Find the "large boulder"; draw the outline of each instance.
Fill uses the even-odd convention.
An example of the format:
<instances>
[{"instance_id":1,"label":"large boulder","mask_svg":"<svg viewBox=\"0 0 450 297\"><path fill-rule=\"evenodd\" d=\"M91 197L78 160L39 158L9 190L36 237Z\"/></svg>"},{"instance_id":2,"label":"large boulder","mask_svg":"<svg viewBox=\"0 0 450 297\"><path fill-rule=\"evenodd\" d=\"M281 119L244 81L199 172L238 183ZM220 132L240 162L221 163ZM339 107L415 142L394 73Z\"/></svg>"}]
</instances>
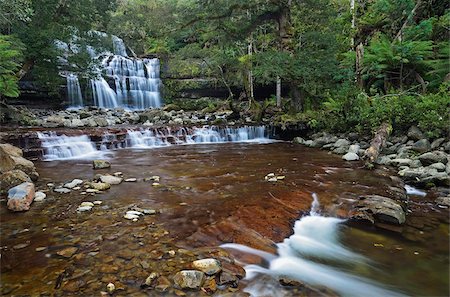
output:
<instances>
[{"instance_id":1,"label":"large boulder","mask_svg":"<svg viewBox=\"0 0 450 297\"><path fill-rule=\"evenodd\" d=\"M11 170L14 169L15 165L15 163L14 161L8 153L1 147L0 148L0 173L3 173Z\"/></svg>"},{"instance_id":2,"label":"large boulder","mask_svg":"<svg viewBox=\"0 0 450 297\"><path fill-rule=\"evenodd\" d=\"M14 187L25 182L31 182L31 180L29 176L22 171L20 170L13 170L5 172L1 175L0 176L0 193L3 194L7 193L9 189Z\"/></svg>"},{"instance_id":3,"label":"large boulder","mask_svg":"<svg viewBox=\"0 0 450 297\"><path fill-rule=\"evenodd\" d=\"M177 288L184 289L192 289L196 290L200 289L204 281L205 277L204 273L200 271L196 270L182 270L175 274L174 278L173 279Z\"/></svg>"},{"instance_id":4,"label":"large boulder","mask_svg":"<svg viewBox=\"0 0 450 297\"><path fill-rule=\"evenodd\" d=\"M439 151L435 151L431 152L425 153L417 157L424 166L430 165L434 163L440 163L447 164L448 160L447 159L447 154L443 152Z\"/></svg>"},{"instance_id":5,"label":"large boulder","mask_svg":"<svg viewBox=\"0 0 450 297\"><path fill-rule=\"evenodd\" d=\"M25 182L12 188L8 192L8 197L7 206L9 210L16 211L25 211L29 210L31 204L35 196L35 188L33 183L29 182Z\"/></svg>"},{"instance_id":6,"label":"large boulder","mask_svg":"<svg viewBox=\"0 0 450 297\"><path fill-rule=\"evenodd\" d=\"M34 163L22 157L15 156L11 156L15 164L15 169L17 169L21 170L27 174L28 175L29 175L32 180L35 181L38 179L39 175L36 170Z\"/></svg>"},{"instance_id":7,"label":"large boulder","mask_svg":"<svg viewBox=\"0 0 450 297\"><path fill-rule=\"evenodd\" d=\"M383 222L395 224L402 224L405 222L406 218L405 212L400 203L392 199L385 197L377 195L370 195L366 196L362 196L358 202L356 206L357 210L353 218L360 219L358 218L363 218L373 222Z\"/></svg>"},{"instance_id":8,"label":"large boulder","mask_svg":"<svg viewBox=\"0 0 450 297\"><path fill-rule=\"evenodd\" d=\"M4 143L6 144L0 144L0 150L2 150L7 154L11 156L22 157L23 157L23 152L21 149L10 144Z\"/></svg>"}]
</instances>

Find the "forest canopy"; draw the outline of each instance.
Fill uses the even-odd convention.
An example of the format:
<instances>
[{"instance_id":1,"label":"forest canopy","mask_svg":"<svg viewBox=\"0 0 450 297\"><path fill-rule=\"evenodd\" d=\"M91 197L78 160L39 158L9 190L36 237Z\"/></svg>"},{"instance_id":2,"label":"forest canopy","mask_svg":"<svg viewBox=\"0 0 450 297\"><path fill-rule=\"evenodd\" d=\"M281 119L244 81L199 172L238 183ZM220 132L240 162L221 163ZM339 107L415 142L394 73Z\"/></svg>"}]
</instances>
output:
<instances>
[{"instance_id":1,"label":"forest canopy","mask_svg":"<svg viewBox=\"0 0 450 297\"><path fill-rule=\"evenodd\" d=\"M30 75L48 89L56 91L60 82L58 63L59 49L55 45L55 40L66 42L76 35L81 44L103 46L90 32L97 31L115 35L123 39L131 51L137 56L156 55L178 75L212 77L227 88L230 101L246 101L261 109L274 106L280 109L280 121L307 121L311 127L345 127L352 125L369 130L385 119L394 120L401 126L414 122L437 130L446 128L446 118L421 119L420 114L434 107L448 112L450 15L449 1L431 0L252 0L247 1L229 0L84 0L72 1L50 0L0 0L0 92L2 98L19 96L18 81L26 75ZM74 71L87 71L90 62L85 50L72 57L69 64ZM266 86L265 103L255 101L255 89ZM438 124L431 126L430 119ZM165 97L170 102L171 94Z\"/></svg>"}]
</instances>

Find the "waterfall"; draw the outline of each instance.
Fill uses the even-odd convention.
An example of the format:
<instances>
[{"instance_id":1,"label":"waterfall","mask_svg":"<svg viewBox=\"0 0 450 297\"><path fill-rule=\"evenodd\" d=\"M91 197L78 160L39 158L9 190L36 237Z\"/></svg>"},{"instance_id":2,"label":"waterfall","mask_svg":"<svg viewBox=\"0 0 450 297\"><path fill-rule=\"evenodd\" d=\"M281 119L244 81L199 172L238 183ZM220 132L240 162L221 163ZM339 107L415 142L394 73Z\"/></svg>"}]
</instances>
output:
<instances>
[{"instance_id":1,"label":"waterfall","mask_svg":"<svg viewBox=\"0 0 450 297\"><path fill-rule=\"evenodd\" d=\"M44 151L44 160L86 159L87 158L98 157L107 152L118 149L132 148L145 149L165 147L175 145L202 144L225 143L237 143L241 142L246 143L269 143L275 141L269 138L270 131L264 126L224 127L210 126L212 127L190 128L183 127L177 128L171 128L169 127L137 130L128 130L125 137L118 137L114 133L105 132L100 140L97 144L93 143L87 135L74 136L58 135L55 132L37 133L38 137L41 141L41 145Z\"/></svg>"},{"instance_id":2,"label":"waterfall","mask_svg":"<svg viewBox=\"0 0 450 297\"><path fill-rule=\"evenodd\" d=\"M94 102L94 105L103 108L115 108L119 107L119 102L115 92L114 91L103 77L99 77L101 78L91 80L91 84Z\"/></svg>"},{"instance_id":3,"label":"waterfall","mask_svg":"<svg viewBox=\"0 0 450 297\"><path fill-rule=\"evenodd\" d=\"M159 77L160 67L158 58L151 59L145 58L132 58L128 56L123 40L116 36L111 35L112 46L113 52L109 51L97 51L92 45L87 45L86 49L93 60L101 59L99 68L94 63L93 65L96 69L97 77L90 80L92 95L92 105L107 109L120 108L125 108L139 110L161 107L162 102L159 90L161 82ZM69 108L80 107L84 106L80 86L76 75L71 74L67 76L67 82L68 98L70 102ZM69 56L80 51L79 39L75 34L69 44L58 40L55 41L55 46L63 53L60 59L61 65L67 66ZM93 31L92 30L91 35L106 38L109 36L103 32ZM61 75L66 74L63 70Z\"/></svg>"},{"instance_id":4,"label":"waterfall","mask_svg":"<svg viewBox=\"0 0 450 297\"><path fill-rule=\"evenodd\" d=\"M149 129L134 131L129 130L127 133L126 142L126 147L135 148L151 148L182 144L205 144L216 143L239 142L246 142L265 143L273 141L269 139L269 133L265 126L246 126L237 128L231 127L206 126L199 128L183 128L173 131L169 128L153 129Z\"/></svg>"},{"instance_id":5,"label":"waterfall","mask_svg":"<svg viewBox=\"0 0 450 297\"><path fill-rule=\"evenodd\" d=\"M93 158L98 157L102 154L96 148L87 135L75 136L57 135L55 132L43 133L38 132L37 134L39 139L41 140L41 145L44 151L44 160L50 161L57 160L80 159Z\"/></svg>"},{"instance_id":6,"label":"waterfall","mask_svg":"<svg viewBox=\"0 0 450 297\"><path fill-rule=\"evenodd\" d=\"M67 90L68 100L70 101L70 105L69 108L75 109L84 107L83 106L83 100L80 86L78 78L78 76L74 74L69 74L67 77Z\"/></svg>"},{"instance_id":7,"label":"waterfall","mask_svg":"<svg viewBox=\"0 0 450 297\"><path fill-rule=\"evenodd\" d=\"M353 263L357 265L368 265L368 259L346 248L339 243L339 231L344 220L332 217L325 217L318 214L319 205L317 197L314 193L314 199L311 210L310 215L303 217L295 223L294 234L277 245L277 256L238 244L223 244L222 248L239 250L244 253L253 254L264 259L270 264L267 268L259 265L249 265L245 266L246 278L250 281L249 286L244 290L254 296L283 296L277 283L280 276L306 283L312 286L325 287L329 288L342 296L365 296L369 297L388 296L393 297L403 295L384 287L380 284L365 278L354 275L337 267L333 267L331 263ZM263 285L255 278L266 275L270 281L265 281Z\"/></svg>"}]
</instances>

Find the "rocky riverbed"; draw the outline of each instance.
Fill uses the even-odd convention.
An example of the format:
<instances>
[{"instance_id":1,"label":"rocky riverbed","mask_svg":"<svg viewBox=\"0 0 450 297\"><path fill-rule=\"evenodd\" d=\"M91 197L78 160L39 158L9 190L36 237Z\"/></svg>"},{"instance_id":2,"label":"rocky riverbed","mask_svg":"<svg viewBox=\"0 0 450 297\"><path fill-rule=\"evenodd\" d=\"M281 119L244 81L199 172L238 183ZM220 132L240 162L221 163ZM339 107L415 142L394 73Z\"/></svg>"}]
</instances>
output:
<instances>
[{"instance_id":1,"label":"rocky riverbed","mask_svg":"<svg viewBox=\"0 0 450 297\"><path fill-rule=\"evenodd\" d=\"M339 135L320 133L303 138L295 138L293 143L251 144L227 144L180 146L149 150L136 149L112 150L101 160L37 161L33 163L25 159L21 150L6 144L0 146L2 191L19 187L13 194L3 191L1 212L2 234L2 294L14 296L26 294L133 295L196 296L200 295L247 296L254 281L245 279L244 263L264 265L263 258L218 247L225 243L236 243L275 254L275 244L292 234L293 222L309 212L313 192L318 195L323 215L347 219L344 243L358 247L359 251L390 267L400 282L372 273L366 275L380 282L399 287L402 291L427 295L445 295L448 284L448 247L445 243L448 236L450 142L444 138L428 140L415 126L404 136L394 136L389 139L373 170L367 170L360 159L371 138L351 133ZM107 133L126 130L127 125L152 126L202 125L215 123L240 124L229 119L230 112L223 111L204 115L177 111L157 110L141 112L87 109L74 111L40 112L38 124L43 129L68 129L64 132L95 129L105 124ZM336 296L334 292L283 277L274 287L287 296ZM427 261L426 267L415 266L403 273L404 262ZM406 276L410 273L433 275L429 280ZM8 202L23 197L20 203ZM3 136L16 133L7 131ZM424 190L413 189L410 184Z\"/></svg>"}]
</instances>

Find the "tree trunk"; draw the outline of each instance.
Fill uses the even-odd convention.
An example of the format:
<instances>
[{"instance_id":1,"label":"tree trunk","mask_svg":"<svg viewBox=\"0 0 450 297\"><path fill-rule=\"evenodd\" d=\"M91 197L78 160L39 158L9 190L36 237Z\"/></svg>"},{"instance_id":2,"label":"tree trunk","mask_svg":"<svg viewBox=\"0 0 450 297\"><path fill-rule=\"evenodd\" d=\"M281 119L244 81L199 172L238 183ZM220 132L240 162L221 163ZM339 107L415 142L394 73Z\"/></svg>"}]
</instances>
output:
<instances>
[{"instance_id":1,"label":"tree trunk","mask_svg":"<svg viewBox=\"0 0 450 297\"><path fill-rule=\"evenodd\" d=\"M290 87L292 94L291 93L292 101L291 107L297 112L303 111L304 109L304 97L301 91L298 87L296 83L292 83L291 82Z\"/></svg>"},{"instance_id":2,"label":"tree trunk","mask_svg":"<svg viewBox=\"0 0 450 297\"><path fill-rule=\"evenodd\" d=\"M252 66L252 62L250 58L249 72L248 70L249 91L249 94L250 100L254 98L254 88L253 79ZM251 58L253 50L252 52L252 50L253 44L252 39L250 39L248 46L248 54Z\"/></svg>"},{"instance_id":3,"label":"tree trunk","mask_svg":"<svg viewBox=\"0 0 450 297\"><path fill-rule=\"evenodd\" d=\"M396 35L394 39L395 42L395 40L402 41L402 37L404 29L406 28L409 22L414 16L416 11L419 7L421 4L421 0L418 0L415 6L410 13L399 31Z\"/></svg>"},{"instance_id":4,"label":"tree trunk","mask_svg":"<svg viewBox=\"0 0 450 297\"><path fill-rule=\"evenodd\" d=\"M351 27L352 31L351 36L351 48L353 51L355 44L355 39L354 35L355 23L356 18L355 5L355 0L350 0L350 10L352 17Z\"/></svg>"},{"instance_id":5,"label":"tree trunk","mask_svg":"<svg viewBox=\"0 0 450 297\"><path fill-rule=\"evenodd\" d=\"M276 83L276 105L277 107L281 107L281 80L280 76L277 76Z\"/></svg>"},{"instance_id":6,"label":"tree trunk","mask_svg":"<svg viewBox=\"0 0 450 297\"><path fill-rule=\"evenodd\" d=\"M421 84L422 89L422 93L426 93L426 84L424 80L420 75L419 73L415 72L415 77L417 81Z\"/></svg>"},{"instance_id":7,"label":"tree trunk","mask_svg":"<svg viewBox=\"0 0 450 297\"><path fill-rule=\"evenodd\" d=\"M384 147L386 143L387 138L390 134L392 131L392 125L389 123L384 122L381 126L380 126L376 132L374 137L371 142L370 146L364 153L363 159L367 160L366 166L371 167L373 162L377 159L381 151Z\"/></svg>"},{"instance_id":8,"label":"tree trunk","mask_svg":"<svg viewBox=\"0 0 450 297\"><path fill-rule=\"evenodd\" d=\"M357 84L361 90L364 88L364 82L362 78L362 67L364 55L364 47L362 43L361 44L360 42L356 48L356 59L355 68L356 80Z\"/></svg>"}]
</instances>

